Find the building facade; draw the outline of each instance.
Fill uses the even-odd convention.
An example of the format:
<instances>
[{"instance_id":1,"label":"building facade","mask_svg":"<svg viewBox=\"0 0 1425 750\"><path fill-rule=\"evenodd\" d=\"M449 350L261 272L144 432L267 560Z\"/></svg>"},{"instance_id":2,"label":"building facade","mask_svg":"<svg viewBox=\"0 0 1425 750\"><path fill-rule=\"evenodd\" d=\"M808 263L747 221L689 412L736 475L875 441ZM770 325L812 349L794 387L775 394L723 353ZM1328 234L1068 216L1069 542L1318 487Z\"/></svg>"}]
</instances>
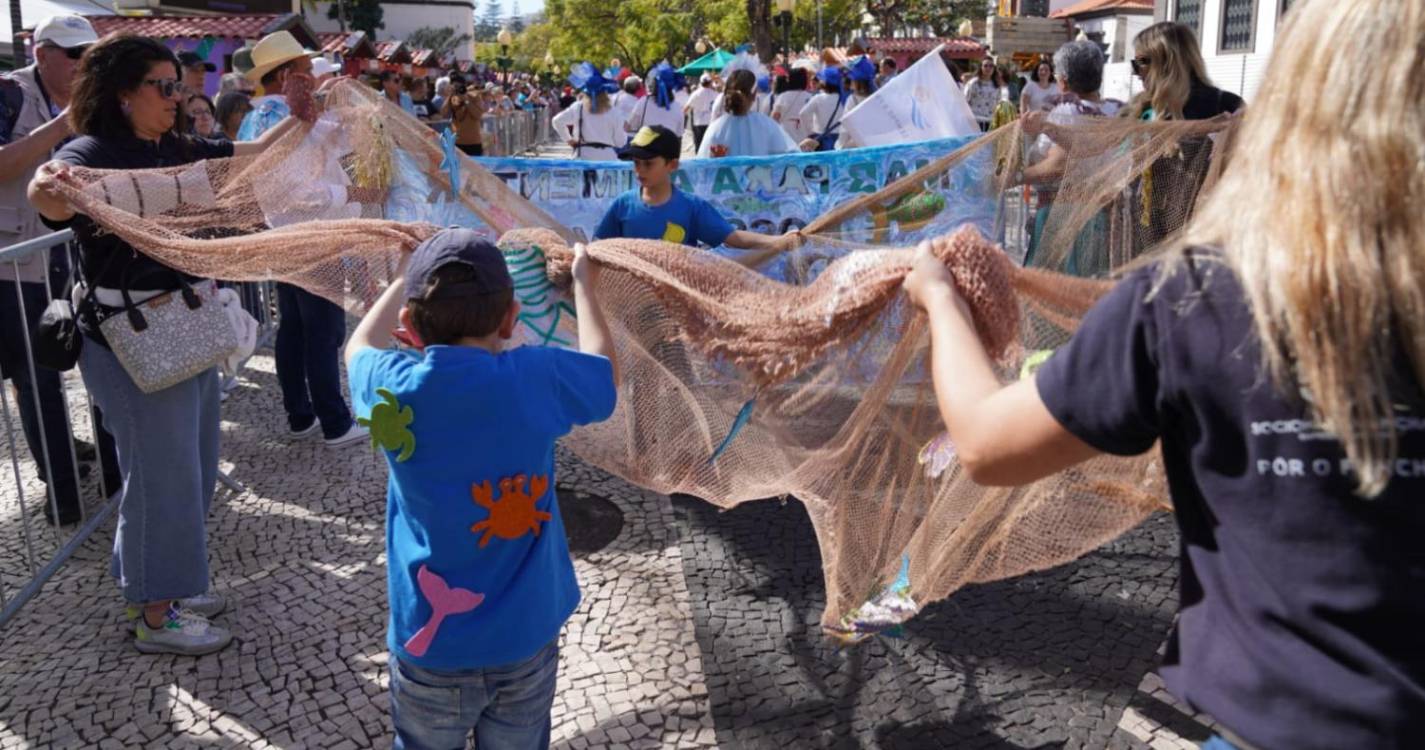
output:
<instances>
[{"instance_id":1,"label":"building facade","mask_svg":"<svg viewBox=\"0 0 1425 750\"><path fill-rule=\"evenodd\" d=\"M377 30L373 41L380 42L408 39L413 31L426 27L440 28L447 27L455 29L457 34L465 34L473 39L475 6L472 0L406 0L402 2L382 2L384 28ZM328 17L328 9L333 6L331 2L318 2L314 11L307 12L307 20L318 33L330 33L341 30L338 21ZM455 57L459 60L471 60L473 55L473 45L469 42L456 46Z\"/></svg>"},{"instance_id":2,"label":"building facade","mask_svg":"<svg viewBox=\"0 0 1425 750\"><path fill-rule=\"evenodd\" d=\"M1141 90L1141 84L1132 72L1130 62L1133 55L1133 38L1154 22L1154 0L1082 0L1052 12L1053 18L1070 18L1077 30L1077 34L1099 44L1105 50L1106 62L1101 92L1104 97L1126 102Z\"/></svg>"},{"instance_id":3,"label":"building facade","mask_svg":"<svg viewBox=\"0 0 1425 750\"><path fill-rule=\"evenodd\" d=\"M1155 0L1154 15L1156 20L1173 20L1189 26L1197 32L1209 76L1215 85L1238 94L1249 102L1262 85L1267 63L1284 16L1294 0Z\"/></svg>"}]
</instances>

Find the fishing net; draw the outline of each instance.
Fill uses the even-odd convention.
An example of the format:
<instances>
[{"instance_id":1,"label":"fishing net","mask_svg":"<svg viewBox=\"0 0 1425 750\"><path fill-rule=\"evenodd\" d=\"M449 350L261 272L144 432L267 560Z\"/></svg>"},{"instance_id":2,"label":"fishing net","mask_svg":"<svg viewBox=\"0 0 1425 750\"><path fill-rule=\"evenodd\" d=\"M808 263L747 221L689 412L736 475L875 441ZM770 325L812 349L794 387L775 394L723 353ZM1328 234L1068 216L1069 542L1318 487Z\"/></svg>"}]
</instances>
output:
<instances>
[{"instance_id":1,"label":"fishing net","mask_svg":"<svg viewBox=\"0 0 1425 750\"><path fill-rule=\"evenodd\" d=\"M808 244L759 274L710 252L646 240L607 240L588 246L603 269L596 288L613 331L623 386L614 417L571 434L566 445L583 460L658 492L692 494L723 507L770 497L796 497L809 511L822 552L827 596L823 626L850 641L892 626L967 584L1009 577L1071 561L1129 529L1167 502L1157 452L1134 458L1100 457L1022 488L978 487L960 468L938 412L926 361L928 341L925 317L907 305L900 288L917 241L930 240L973 310L976 327L1005 382L1032 375L1112 282L1100 277L1150 252L1183 226L1225 149L1218 134L1228 123L1149 123L1089 118L1054 129L1052 142L1029 136L1013 123L876 191L833 207L807 226ZM261 155L143 171L76 170L66 191L78 210L148 254L189 273L238 281L272 279L293 283L359 311L391 280L399 255L446 223L477 227L500 239L523 305L520 342L569 346L576 340L568 272L577 235L370 90L345 82L330 92L324 117L291 131ZM1047 157L1063 163L1057 177L1029 189L1018 183L1024 169ZM991 205L990 216L968 221L953 208L962 197Z\"/></svg>"}]
</instances>

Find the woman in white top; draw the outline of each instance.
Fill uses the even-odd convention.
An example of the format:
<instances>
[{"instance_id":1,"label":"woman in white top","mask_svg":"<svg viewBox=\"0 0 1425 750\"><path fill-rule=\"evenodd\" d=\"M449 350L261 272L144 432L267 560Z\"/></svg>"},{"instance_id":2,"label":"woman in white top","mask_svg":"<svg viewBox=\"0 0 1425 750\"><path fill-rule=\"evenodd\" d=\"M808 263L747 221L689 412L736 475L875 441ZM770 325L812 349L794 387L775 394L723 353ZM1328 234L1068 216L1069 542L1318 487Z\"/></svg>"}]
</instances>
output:
<instances>
[{"instance_id":1,"label":"woman in white top","mask_svg":"<svg viewBox=\"0 0 1425 750\"><path fill-rule=\"evenodd\" d=\"M1003 87L1001 75L992 59L987 58L981 62L977 77L965 86L964 93L971 110L982 131L988 131L995 109L1001 100Z\"/></svg>"},{"instance_id":2,"label":"woman in white top","mask_svg":"<svg viewBox=\"0 0 1425 750\"><path fill-rule=\"evenodd\" d=\"M877 66L865 55L857 58L849 64L845 74L851 92L843 106L843 114L852 110L862 102L874 95L876 89L875 78L877 74ZM835 145L835 149L842 150L861 147L852 134L843 130Z\"/></svg>"},{"instance_id":3,"label":"woman in white top","mask_svg":"<svg viewBox=\"0 0 1425 750\"><path fill-rule=\"evenodd\" d=\"M756 75L749 70L736 70L729 76L724 94L727 113L714 122L705 135L698 151L700 158L733 156L760 156L793 152L797 150L797 144L770 118L754 109L756 101Z\"/></svg>"},{"instance_id":4,"label":"woman in white top","mask_svg":"<svg viewBox=\"0 0 1425 750\"><path fill-rule=\"evenodd\" d=\"M1047 110L1050 106L1051 99L1061 94L1062 90L1060 86L1054 79L1054 66L1048 59L1040 61L1036 68L1034 79L1027 83L1022 91L1019 104L1021 113Z\"/></svg>"},{"instance_id":5,"label":"woman in white top","mask_svg":"<svg viewBox=\"0 0 1425 750\"><path fill-rule=\"evenodd\" d=\"M625 121L625 131L636 134L642 127L656 125L665 127L681 138L685 130L683 109L677 95L685 84L684 78L665 60L648 72L648 93L634 108Z\"/></svg>"},{"instance_id":6,"label":"woman in white top","mask_svg":"<svg viewBox=\"0 0 1425 750\"><path fill-rule=\"evenodd\" d=\"M779 79L778 84L782 89L776 95L776 100L773 106L771 116L795 142L800 143L810 136L810 130L804 125L801 114L803 109L813 96L807 89L808 80L807 71L803 68L793 68L786 79Z\"/></svg>"},{"instance_id":7,"label":"woman in white top","mask_svg":"<svg viewBox=\"0 0 1425 750\"><path fill-rule=\"evenodd\" d=\"M812 97L800 112L800 119L808 135L800 144L802 151L812 151L823 150L818 141L824 136L839 136L839 126L841 117L854 105L849 96L843 92L843 75L841 69L836 67L826 67L817 73L817 77L821 82L821 92ZM833 148L835 144L830 144L825 150Z\"/></svg>"},{"instance_id":8,"label":"woman in white top","mask_svg":"<svg viewBox=\"0 0 1425 750\"><path fill-rule=\"evenodd\" d=\"M617 160L616 148L623 145L627 138L624 129L624 119L611 103L610 94L617 90L617 85L602 76L592 64L584 61L569 77L570 84L581 93L578 101L553 118L552 124L557 132L569 134L568 143L574 150L574 158L585 160Z\"/></svg>"}]
</instances>

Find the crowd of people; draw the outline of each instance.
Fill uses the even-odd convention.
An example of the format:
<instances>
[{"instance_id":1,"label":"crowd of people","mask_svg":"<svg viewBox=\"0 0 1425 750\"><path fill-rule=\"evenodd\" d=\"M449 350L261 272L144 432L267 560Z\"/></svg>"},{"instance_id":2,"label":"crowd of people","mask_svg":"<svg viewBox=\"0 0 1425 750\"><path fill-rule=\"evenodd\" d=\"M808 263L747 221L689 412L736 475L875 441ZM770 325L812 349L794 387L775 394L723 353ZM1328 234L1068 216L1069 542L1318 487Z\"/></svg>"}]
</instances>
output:
<instances>
[{"instance_id":1,"label":"crowd of people","mask_svg":"<svg viewBox=\"0 0 1425 750\"><path fill-rule=\"evenodd\" d=\"M1197 215L1155 262L1129 271L1035 375L1004 386L945 265L922 246L904 289L929 318L930 364L941 413L968 477L985 485L1022 485L1104 453L1136 456L1159 444L1182 540L1182 603L1162 671L1171 689L1220 723L1210 747L1408 747L1425 733L1425 661L1414 641L1425 620L1425 563L1418 540L1425 531L1425 227L1421 64L1425 64L1425 5L1389 0L1303 0L1282 32L1267 79L1319 71L1321 87L1268 86L1252 106L1211 84L1191 29L1165 21L1136 36L1131 64L1144 89L1128 103L1102 98L1103 51L1091 42L1068 43L1021 83L987 60L964 83L972 111L1018 102L1039 155L1021 177L1051 205L1074 123L1113 116L1148 122L1242 116L1241 141ZM608 418L618 398L619 365L596 291L599 268L579 246L572 271L580 350L507 346L519 311L501 251L467 230L445 230L419 246L343 347L356 416L380 424L376 439L390 465L388 551L392 711L399 747L459 746L473 730L483 747L547 747L560 631L580 596L553 494L553 441L573 427ZM225 76L216 102L189 93L188 75L211 72L152 38L96 35L82 17L47 19L35 30L36 64L0 78L0 209L18 218L0 227L0 245L71 226L79 242L78 268L24 264L7 269L22 294L0 296L0 367L17 388L25 440L59 496L60 524L79 503L62 484L73 471L57 373L27 373L20 320L37 321L51 284L78 277L79 369L98 409L99 445L121 491L112 565L141 652L199 655L225 648L233 634L213 621L227 603L210 585L205 524L217 477L219 381L213 369L158 392L145 392L111 350L98 321L141 301L203 283L135 249L76 210L61 189L72 168L141 169L259 153L298 124L281 92L289 76L331 77L284 31L258 42L245 74ZM691 85L663 63L643 78L579 66L554 118L580 158L632 160L640 186L613 203L595 235L747 248L764 258L801 241L737 230L711 205L672 186L688 121L700 157L848 148L837 118L896 73L862 55L842 64L759 71L754 60ZM278 371L291 441L321 433L333 447L367 439L340 391L345 317L330 303L293 286L283 292ZM447 75L430 88L386 74L372 83L410 114L456 121L491 108L557 106L550 90L503 91ZM542 501L517 519L497 518L492 488ZM1361 117L1346 118L1319 90L1349 91ZM466 522L452 523L451 497L486 530L477 545ZM392 352L389 333L401 325L418 354ZM1322 28L1362 43L1353 50L1319 42ZM1398 73L1359 77L1380 58L1399 61ZM467 129L460 146L478 155L480 138Z\"/></svg>"},{"instance_id":2,"label":"crowd of people","mask_svg":"<svg viewBox=\"0 0 1425 750\"><path fill-rule=\"evenodd\" d=\"M588 61L580 64L570 77L564 94L574 97L553 119L554 128L582 160L617 160L617 150L645 126L658 125L672 132L681 141L690 133L690 151L698 157L760 156L855 147L854 141L839 131L842 117L895 75L896 63L888 58L879 65L867 54L859 54L845 62L820 64L809 57L769 68L744 51L719 71L705 71L693 81L663 60L643 78L615 64L603 70Z\"/></svg>"}]
</instances>

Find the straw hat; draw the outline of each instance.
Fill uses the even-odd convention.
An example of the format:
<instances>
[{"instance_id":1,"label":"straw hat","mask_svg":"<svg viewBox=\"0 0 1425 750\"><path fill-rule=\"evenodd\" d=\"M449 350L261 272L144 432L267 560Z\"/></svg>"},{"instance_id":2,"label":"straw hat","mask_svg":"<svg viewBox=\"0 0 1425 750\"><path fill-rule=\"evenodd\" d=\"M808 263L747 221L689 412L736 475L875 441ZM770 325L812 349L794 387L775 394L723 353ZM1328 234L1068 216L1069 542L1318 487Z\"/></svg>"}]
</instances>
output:
<instances>
[{"instance_id":1,"label":"straw hat","mask_svg":"<svg viewBox=\"0 0 1425 750\"><path fill-rule=\"evenodd\" d=\"M262 77L272 70L290 61L316 54L312 51L304 49L289 31L278 31L263 38L252 48L251 55L253 67L244 74L248 80L255 83L260 81Z\"/></svg>"}]
</instances>

